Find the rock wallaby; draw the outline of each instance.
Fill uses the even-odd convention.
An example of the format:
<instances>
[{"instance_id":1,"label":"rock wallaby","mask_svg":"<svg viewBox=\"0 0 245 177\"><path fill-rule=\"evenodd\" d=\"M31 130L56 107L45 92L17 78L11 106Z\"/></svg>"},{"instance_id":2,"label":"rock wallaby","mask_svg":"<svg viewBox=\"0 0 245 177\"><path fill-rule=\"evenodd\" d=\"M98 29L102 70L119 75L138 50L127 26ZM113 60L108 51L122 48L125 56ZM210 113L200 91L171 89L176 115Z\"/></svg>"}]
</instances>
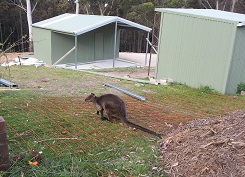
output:
<instances>
[{"instance_id":1,"label":"rock wallaby","mask_svg":"<svg viewBox=\"0 0 245 177\"><path fill-rule=\"evenodd\" d=\"M85 100L87 102L92 102L94 105L97 111L97 115L99 115L100 112L101 118L101 120L105 120L112 121L112 119L122 119L120 120L129 126L140 130L145 132L156 136L160 138L161 138L160 134L157 134L157 133L143 127L135 124L127 120L126 115L126 109L125 104L123 100L117 96L113 94L107 94L96 97L95 94L91 93ZM104 117L104 116L103 112L105 111L108 117L109 118Z\"/></svg>"}]
</instances>

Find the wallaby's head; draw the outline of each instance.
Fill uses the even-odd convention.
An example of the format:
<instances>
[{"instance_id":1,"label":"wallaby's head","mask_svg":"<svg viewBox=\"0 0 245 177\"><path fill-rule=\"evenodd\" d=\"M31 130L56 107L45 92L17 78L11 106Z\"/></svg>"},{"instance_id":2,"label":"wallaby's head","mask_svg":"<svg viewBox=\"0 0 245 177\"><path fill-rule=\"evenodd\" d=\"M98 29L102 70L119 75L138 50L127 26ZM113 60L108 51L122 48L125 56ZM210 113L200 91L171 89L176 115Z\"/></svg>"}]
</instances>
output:
<instances>
[{"instance_id":1,"label":"wallaby's head","mask_svg":"<svg viewBox=\"0 0 245 177\"><path fill-rule=\"evenodd\" d=\"M84 100L87 102L92 102L94 100L95 96L95 95L96 94L92 93Z\"/></svg>"}]
</instances>

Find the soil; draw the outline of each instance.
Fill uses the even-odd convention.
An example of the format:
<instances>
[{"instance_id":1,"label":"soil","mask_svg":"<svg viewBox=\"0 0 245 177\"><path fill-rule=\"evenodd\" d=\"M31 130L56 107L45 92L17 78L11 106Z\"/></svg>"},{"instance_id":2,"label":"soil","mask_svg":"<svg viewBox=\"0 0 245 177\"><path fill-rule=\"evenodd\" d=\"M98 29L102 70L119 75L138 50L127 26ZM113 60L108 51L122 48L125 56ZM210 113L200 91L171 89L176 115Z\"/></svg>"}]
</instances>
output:
<instances>
[{"instance_id":1,"label":"soil","mask_svg":"<svg viewBox=\"0 0 245 177\"><path fill-rule=\"evenodd\" d=\"M185 125L181 125L176 129L174 129L165 136L161 141L160 154L161 154L160 158L165 166L164 171L168 176L183 177L198 177L196 176L205 177L224 177L229 176L240 177L245 176L245 129L244 131L245 123L245 110L239 110L223 117L219 117L204 119L200 119L194 120Z\"/></svg>"},{"instance_id":2,"label":"soil","mask_svg":"<svg viewBox=\"0 0 245 177\"><path fill-rule=\"evenodd\" d=\"M140 78L142 79L151 77L152 79L154 76L155 72L155 68L150 68L149 72L148 70L148 67L142 67L138 68L134 68L134 70L133 71L123 70L117 70L105 72L107 73L105 74L112 75L128 78Z\"/></svg>"},{"instance_id":3,"label":"soil","mask_svg":"<svg viewBox=\"0 0 245 177\"><path fill-rule=\"evenodd\" d=\"M18 56L33 56L33 53L31 52L26 52L22 53L6 53L5 56L0 56L0 65L2 63L11 61L15 59L16 58L18 58Z\"/></svg>"}]
</instances>

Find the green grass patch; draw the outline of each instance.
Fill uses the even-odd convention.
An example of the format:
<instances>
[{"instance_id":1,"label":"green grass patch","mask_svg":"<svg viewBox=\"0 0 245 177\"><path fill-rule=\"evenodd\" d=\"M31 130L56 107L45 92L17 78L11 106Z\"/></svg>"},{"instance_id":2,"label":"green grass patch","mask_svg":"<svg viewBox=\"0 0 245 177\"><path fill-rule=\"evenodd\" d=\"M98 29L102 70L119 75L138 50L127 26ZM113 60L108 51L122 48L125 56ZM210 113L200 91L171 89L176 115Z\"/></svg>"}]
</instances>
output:
<instances>
[{"instance_id":1,"label":"green grass patch","mask_svg":"<svg viewBox=\"0 0 245 177\"><path fill-rule=\"evenodd\" d=\"M7 172L1 172L2 176L19 176L23 174L25 176L105 176L109 175L120 176L124 176L128 175L133 176L145 175L150 176L155 172L151 170L153 166L157 166L157 150L156 139L144 138L138 132L134 132L126 126L122 126L117 122L111 123L103 122L98 119L94 118L93 110L73 114L75 105L64 111L62 104L66 102L72 103L73 101L68 98L30 98L26 97L24 101L21 96L18 98L5 98L4 105L0 106L7 125L11 167ZM33 152L42 152L37 166L29 165L28 162L36 159L32 155Z\"/></svg>"},{"instance_id":2,"label":"green grass patch","mask_svg":"<svg viewBox=\"0 0 245 177\"><path fill-rule=\"evenodd\" d=\"M168 86L144 84L137 84L134 82L99 76L91 74L56 68L34 67L21 66L17 67L11 67L9 71L4 73L4 78L19 85L20 89L16 91L12 90L8 91L0 91L0 111L7 123L7 130L11 164L11 168L5 172L0 172L0 176L105 176L165 176L162 172L157 171L165 166L158 161L158 153L159 143L157 138L145 134L139 131L134 131L126 126L116 122L110 123L100 120L92 104L85 103L84 99L86 95L92 92L97 94L110 93L115 93L114 89L102 86L102 82L108 82L145 97L148 99L144 102L140 101L125 95L119 92L115 92L124 99L127 105L128 113L129 118L136 118L132 121L140 120L142 124L147 126L150 120L152 124L160 127L163 132L165 127L164 122L177 125L181 122L186 122L198 118L204 118L227 114L232 111L240 109L245 109L245 97L238 95L222 95L212 91L211 89L207 87L196 89L191 88L185 85L175 84ZM33 160L33 150L36 152L43 152L37 166L29 165L28 161Z\"/></svg>"}]
</instances>

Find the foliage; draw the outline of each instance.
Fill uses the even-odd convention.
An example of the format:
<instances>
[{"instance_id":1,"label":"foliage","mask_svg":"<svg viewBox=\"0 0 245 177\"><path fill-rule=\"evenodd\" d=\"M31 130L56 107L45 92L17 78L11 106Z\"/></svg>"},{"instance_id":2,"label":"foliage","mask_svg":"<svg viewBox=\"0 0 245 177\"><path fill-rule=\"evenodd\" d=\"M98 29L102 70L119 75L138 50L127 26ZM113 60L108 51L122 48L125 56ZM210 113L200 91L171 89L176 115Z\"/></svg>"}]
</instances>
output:
<instances>
[{"instance_id":1,"label":"foliage","mask_svg":"<svg viewBox=\"0 0 245 177\"><path fill-rule=\"evenodd\" d=\"M245 91L245 82L240 82L242 83L238 84L237 89L237 93L239 93L240 95L241 91Z\"/></svg>"},{"instance_id":2,"label":"foliage","mask_svg":"<svg viewBox=\"0 0 245 177\"><path fill-rule=\"evenodd\" d=\"M208 86L200 86L199 89L202 93L211 93L216 91L212 88Z\"/></svg>"},{"instance_id":3,"label":"foliage","mask_svg":"<svg viewBox=\"0 0 245 177\"><path fill-rule=\"evenodd\" d=\"M164 7L173 8L200 8L199 1L195 0L167 0L165 1L164 2Z\"/></svg>"},{"instance_id":4,"label":"foliage","mask_svg":"<svg viewBox=\"0 0 245 177\"><path fill-rule=\"evenodd\" d=\"M152 26L153 24L152 18L154 15L154 6L152 2L147 2L145 3L140 4L137 6L132 6L132 9L127 13L126 18L132 21L133 21L137 22L141 24L145 24L147 26Z\"/></svg>"},{"instance_id":5,"label":"foliage","mask_svg":"<svg viewBox=\"0 0 245 177\"><path fill-rule=\"evenodd\" d=\"M153 22L154 8L162 5L157 1L150 2L146 0L129 1L121 0L98 1L92 0L80 0L80 13L88 14L101 15L115 15L132 20L135 22L151 27ZM15 31L11 37L8 41L10 43L17 41L20 37L28 34L27 21L25 12L11 2L16 2L18 1L7 0L0 2L0 17L1 30L0 43L3 43L6 39L10 31ZM75 13L75 4L73 0L68 1L66 0L43 0L38 2L32 14L32 19L33 23L65 13ZM142 44L142 40L146 37L139 34L142 32L136 32L140 35L133 41L127 41L127 45L133 42L133 44L138 47L133 47L129 48L129 51L136 51L141 52L144 47ZM27 45L15 47L15 51L27 51ZM132 38L132 35L138 35L135 33L131 33L127 34L124 34L128 36L128 39ZM23 1L23 5L25 5L25 1L21 0Z\"/></svg>"},{"instance_id":6,"label":"foliage","mask_svg":"<svg viewBox=\"0 0 245 177\"><path fill-rule=\"evenodd\" d=\"M172 8L216 8L217 2L216 0L168 0L164 1L154 0L151 1L147 0L99 0L101 1L93 0L79 0L80 4L80 14L108 15L116 15L133 21L152 28L155 11L153 10L157 7ZM8 43L13 43L28 33L27 21L25 12L17 6L12 4L15 3L22 2L24 6L26 1L22 0L20 1L6 0L4 1L0 1L0 43L6 40L9 34L14 31L13 35L9 38ZM38 2L32 14L33 23L65 13L75 13L75 5L74 0L36 0L32 3ZM137 31L138 32L129 32L123 34L124 41L120 40L123 45L133 45L129 47L123 47L123 51L143 52L145 46L141 44L145 42L145 37ZM224 1L219 1L219 9L224 10L230 10L233 3ZM234 11L237 12L244 13L245 11L242 0L234 1L236 5ZM27 51L26 43L25 45L15 47L13 51Z\"/></svg>"}]
</instances>

